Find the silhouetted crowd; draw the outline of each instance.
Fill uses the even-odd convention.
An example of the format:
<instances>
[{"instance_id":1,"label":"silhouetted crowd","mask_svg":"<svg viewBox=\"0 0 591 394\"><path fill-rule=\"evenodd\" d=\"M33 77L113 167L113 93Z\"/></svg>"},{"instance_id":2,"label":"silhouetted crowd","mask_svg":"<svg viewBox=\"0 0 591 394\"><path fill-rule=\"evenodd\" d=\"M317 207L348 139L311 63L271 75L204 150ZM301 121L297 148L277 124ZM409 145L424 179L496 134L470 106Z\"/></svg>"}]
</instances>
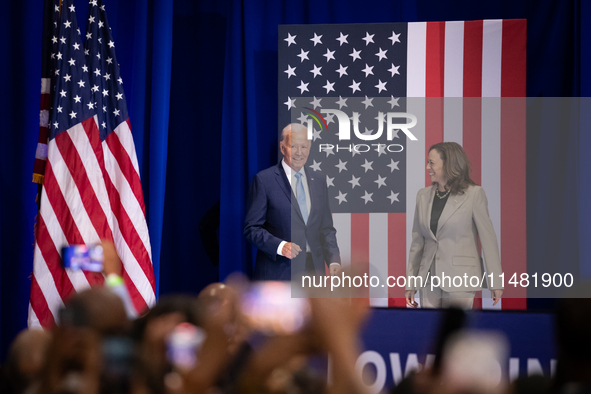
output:
<instances>
[{"instance_id":1,"label":"silhouetted crowd","mask_svg":"<svg viewBox=\"0 0 591 394\"><path fill-rule=\"evenodd\" d=\"M58 325L50 331L31 329L23 331L14 339L2 370L1 394L117 393L150 394L204 393L370 393L356 366L361 351L360 332L369 312L366 303L344 298L319 298L279 300L277 295L289 288L289 284L277 282L251 283L242 279L209 285L197 296L162 296L156 305L140 317L132 318L125 305L125 299L108 287L89 289L73 296L60 311ZM508 356L507 342L501 334L466 331L464 327L465 312L453 308L444 312L434 352L434 363L408 375L390 392L400 394L529 394L555 393L574 394L591 392L591 299L567 299L561 301L556 313L556 370L552 379L539 376L522 377L509 383L498 367Z\"/></svg>"}]
</instances>

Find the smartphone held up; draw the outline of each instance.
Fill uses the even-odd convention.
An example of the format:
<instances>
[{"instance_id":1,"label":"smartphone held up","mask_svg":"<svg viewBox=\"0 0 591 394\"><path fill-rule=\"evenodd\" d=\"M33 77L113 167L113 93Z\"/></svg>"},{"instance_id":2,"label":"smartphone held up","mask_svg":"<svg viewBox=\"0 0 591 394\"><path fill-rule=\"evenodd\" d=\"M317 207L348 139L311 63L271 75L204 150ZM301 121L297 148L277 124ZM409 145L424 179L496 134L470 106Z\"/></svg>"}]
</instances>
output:
<instances>
[{"instance_id":1,"label":"smartphone held up","mask_svg":"<svg viewBox=\"0 0 591 394\"><path fill-rule=\"evenodd\" d=\"M72 270L79 270L95 272L99 272L103 271L103 263L104 259L103 248L101 244L93 244L89 245L74 245L64 246L62 249L62 260L64 268L68 268Z\"/></svg>"}]
</instances>

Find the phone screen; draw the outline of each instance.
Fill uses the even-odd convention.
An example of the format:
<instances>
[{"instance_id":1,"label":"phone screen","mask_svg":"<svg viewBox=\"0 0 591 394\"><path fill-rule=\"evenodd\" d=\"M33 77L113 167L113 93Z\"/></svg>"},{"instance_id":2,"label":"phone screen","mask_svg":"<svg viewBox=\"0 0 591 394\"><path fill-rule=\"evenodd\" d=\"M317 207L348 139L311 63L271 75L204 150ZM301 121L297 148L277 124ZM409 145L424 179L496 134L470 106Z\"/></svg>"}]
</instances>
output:
<instances>
[{"instance_id":1,"label":"phone screen","mask_svg":"<svg viewBox=\"0 0 591 394\"><path fill-rule=\"evenodd\" d=\"M167 358L171 364L178 368L185 369L189 369L195 366L197 359L197 354L206 337L205 331L202 329L188 322L183 322L176 326L172 332L168 337L166 342L167 350Z\"/></svg>"},{"instance_id":2,"label":"phone screen","mask_svg":"<svg viewBox=\"0 0 591 394\"><path fill-rule=\"evenodd\" d=\"M241 301L242 311L251 327L255 330L269 335L286 334L294 333L304 327L308 321L310 316L310 306L307 298L292 298L290 282L266 281L268 282L254 282L243 296Z\"/></svg>"},{"instance_id":3,"label":"phone screen","mask_svg":"<svg viewBox=\"0 0 591 394\"><path fill-rule=\"evenodd\" d=\"M64 268L69 268L73 270L80 270L96 272L101 272L103 269L103 247L99 244L95 244L91 245L73 245L62 247L62 259Z\"/></svg>"}]
</instances>

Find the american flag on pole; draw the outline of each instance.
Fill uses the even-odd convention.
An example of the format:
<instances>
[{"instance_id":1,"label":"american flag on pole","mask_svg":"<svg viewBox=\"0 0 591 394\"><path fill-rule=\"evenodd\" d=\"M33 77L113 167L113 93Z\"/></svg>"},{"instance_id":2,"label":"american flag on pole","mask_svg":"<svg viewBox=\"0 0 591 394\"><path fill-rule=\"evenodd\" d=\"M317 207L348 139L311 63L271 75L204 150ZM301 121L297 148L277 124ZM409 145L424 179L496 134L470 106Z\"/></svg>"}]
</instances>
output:
<instances>
[{"instance_id":1,"label":"american flag on pole","mask_svg":"<svg viewBox=\"0 0 591 394\"><path fill-rule=\"evenodd\" d=\"M38 222L29 313L29 326L51 327L55 323L60 306L75 292L104 282L101 274L61 268L61 247L70 244L89 244L98 242L102 239L113 240L123 263L123 277L135 307L139 312L155 303L155 283L151 260L151 251L137 160L114 47L103 6L99 1L91 1L85 46L82 46L74 8L71 0L62 0L61 11L58 22L55 75L54 98L49 119L50 130L44 185Z\"/></svg>"},{"instance_id":2,"label":"american flag on pole","mask_svg":"<svg viewBox=\"0 0 591 394\"><path fill-rule=\"evenodd\" d=\"M351 120L351 141L339 141L335 134L338 129L336 118L325 113L328 131L315 127L313 147L307 165L326 174L332 210L342 261L348 262L359 271L380 277L405 275L417 192L431 183L425 169L428 148L439 141L454 141L464 146L472 165L472 179L486 191L490 216L498 239L505 276L510 277L513 272L526 272L526 203L525 184L526 156L525 102L526 64L526 20L468 21L333 25L280 25L278 35L279 57L279 130L292 121L307 124L313 113L328 109L345 111ZM376 134L389 111L414 114L419 122L410 130L418 139L412 142L400 130L387 142L385 130L382 139L372 141L354 140L353 126L358 125L359 133L368 135ZM404 290L399 288L378 287L370 289L367 296L372 307L404 306ZM525 290L506 287L504 297L494 309L526 309ZM492 308L489 294L485 289L481 299L475 299L475 308ZM346 150L348 143L361 144L360 152ZM329 143L336 147L319 151L318 146ZM392 144L400 145L404 148L399 153Z\"/></svg>"},{"instance_id":3,"label":"american flag on pole","mask_svg":"<svg viewBox=\"0 0 591 394\"><path fill-rule=\"evenodd\" d=\"M49 136L49 113L53 96L50 88L54 79L55 55L57 53L58 41L57 36L59 17L59 0L46 0L44 6L42 49L42 68L41 89L39 138L35 156L33 175L33 182L43 184L47 154L47 144Z\"/></svg>"}]
</instances>

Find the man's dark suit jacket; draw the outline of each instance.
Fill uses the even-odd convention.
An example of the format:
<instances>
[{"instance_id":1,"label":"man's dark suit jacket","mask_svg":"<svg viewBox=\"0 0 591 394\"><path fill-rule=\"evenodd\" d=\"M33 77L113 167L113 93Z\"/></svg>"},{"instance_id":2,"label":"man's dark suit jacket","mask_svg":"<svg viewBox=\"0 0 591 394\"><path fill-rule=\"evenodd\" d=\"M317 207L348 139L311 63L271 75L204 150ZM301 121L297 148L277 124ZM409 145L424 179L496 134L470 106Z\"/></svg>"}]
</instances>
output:
<instances>
[{"instance_id":1,"label":"man's dark suit jacket","mask_svg":"<svg viewBox=\"0 0 591 394\"><path fill-rule=\"evenodd\" d=\"M336 231L334 227L330 210L325 175L320 172L315 172L304 166L311 202L311 206L307 226L304 222L296 198L293 193L281 162L279 164L260 172L254 177L249 192L244 234L248 241L258 249L253 276L255 280L290 280L292 274L297 275L305 272L306 254L306 240L308 243L316 272L324 276L326 264L341 263L336 238ZM294 242L303 250L292 260L277 254L278 245L283 241Z\"/></svg>"}]
</instances>

